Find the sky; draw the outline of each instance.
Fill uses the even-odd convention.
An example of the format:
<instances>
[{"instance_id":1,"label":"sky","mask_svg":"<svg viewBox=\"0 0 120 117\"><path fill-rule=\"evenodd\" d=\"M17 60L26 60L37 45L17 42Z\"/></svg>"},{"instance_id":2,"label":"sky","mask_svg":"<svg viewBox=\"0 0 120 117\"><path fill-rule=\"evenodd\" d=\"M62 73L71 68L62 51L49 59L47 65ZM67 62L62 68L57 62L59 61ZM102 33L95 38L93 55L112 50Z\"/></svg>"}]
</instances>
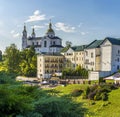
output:
<instances>
[{"instance_id":1,"label":"sky","mask_svg":"<svg viewBox=\"0 0 120 117\"><path fill-rule=\"evenodd\" d=\"M0 0L0 50L5 51L6 47L10 46L10 44L14 43L17 45L18 49L21 49L22 38L22 34L24 23L26 24L28 36L30 36L32 32L32 28L34 27L35 28L36 36L44 36L48 27L51 18L52 25L56 35L62 38L64 47L66 41L71 41L73 46L76 45L88 44L93 41L93 40L98 39L98 40L103 39L106 37L115 37L119 38L120 36L120 0Z\"/></svg>"}]
</instances>

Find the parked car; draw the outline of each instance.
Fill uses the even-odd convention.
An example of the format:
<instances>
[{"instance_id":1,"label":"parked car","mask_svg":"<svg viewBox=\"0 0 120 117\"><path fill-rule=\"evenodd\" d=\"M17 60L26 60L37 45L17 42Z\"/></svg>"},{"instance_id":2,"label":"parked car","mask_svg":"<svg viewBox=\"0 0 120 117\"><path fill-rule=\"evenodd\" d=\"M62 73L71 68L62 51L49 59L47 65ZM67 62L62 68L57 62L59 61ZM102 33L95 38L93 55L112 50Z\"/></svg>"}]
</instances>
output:
<instances>
[{"instance_id":1,"label":"parked car","mask_svg":"<svg viewBox=\"0 0 120 117\"><path fill-rule=\"evenodd\" d=\"M43 81L42 80L41 85L49 85L49 82L47 81Z\"/></svg>"}]
</instances>

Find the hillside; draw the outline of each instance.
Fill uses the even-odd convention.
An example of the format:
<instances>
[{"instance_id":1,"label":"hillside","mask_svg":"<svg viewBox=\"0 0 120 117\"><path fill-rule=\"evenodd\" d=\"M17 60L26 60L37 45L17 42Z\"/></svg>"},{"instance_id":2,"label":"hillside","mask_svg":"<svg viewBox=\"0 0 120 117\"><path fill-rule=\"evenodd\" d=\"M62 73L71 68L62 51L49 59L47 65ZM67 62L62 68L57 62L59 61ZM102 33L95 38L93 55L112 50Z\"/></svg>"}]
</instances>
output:
<instances>
[{"instance_id":1,"label":"hillside","mask_svg":"<svg viewBox=\"0 0 120 117\"><path fill-rule=\"evenodd\" d=\"M113 90L109 93L109 96L108 101L93 101L86 99L82 99L82 96L74 97L73 98L74 101L83 103L83 106L89 111L86 113L86 117L107 117L105 116L112 117L120 117L120 106L119 108L120 102L120 87L119 89ZM71 94L72 91L76 89L85 89L83 88L87 87L87 85L69 85L65 87L60 86L54 89L56 90L61 93L58 94L60 95L67 95Z\"/></svg>"}]
</instances>

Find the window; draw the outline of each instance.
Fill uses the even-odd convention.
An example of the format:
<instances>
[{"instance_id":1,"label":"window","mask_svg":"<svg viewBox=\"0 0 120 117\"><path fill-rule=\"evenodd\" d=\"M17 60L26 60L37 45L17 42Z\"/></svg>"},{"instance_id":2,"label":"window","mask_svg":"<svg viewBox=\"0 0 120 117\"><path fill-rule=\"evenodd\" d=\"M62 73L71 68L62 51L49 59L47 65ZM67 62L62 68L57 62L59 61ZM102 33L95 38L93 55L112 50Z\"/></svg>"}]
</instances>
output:
<instances>
[{"instance_id":1,"label":"window","mask_svg":"<svg viewBox=\"0 0 120 117\"><path fill-rule=\"evenodd\" d=\"M32 45L34 45L34 42L32 42Z\"/></svg>"},{"instance_id":2,"label":"window","mask_svg":"<svg viewBox=\"0 0 120 117\"><path fill-rule=\"evenodd\" d=\"M117 58L118 63L119 62L119 58Z\"/></svg>"},{"instance_id":3,"label":"window","mask_svg":"<svg viewBox=\"0 0 120 117\"><path fill-rule=\"evenodd\" d=\"M53 41L53 45L55 45L55 41Z\"/></svg>"},{"instance_id":4,"label":"window","mask_svg":"<svg viewBox=\"0 0 120 117\"><path fill-rule=\"evenodd\" d=\"M47 47L47 41L44 41L44 47Z\"/></svg>"},{"instance_id":5,"label":"window","mask_svg":"<svg viewBox=\"0 0 120 117\"><path fill-rule=\"evenodd\" d=\"M118 50L118 54L120 54L120 50Z\"/></svg>"},{"instance_id":6,"label":"window","mask_svg":"<svg viewBox=\"0 0 120 117\"><path fill-rule=\"evenodd\" d=\"M91 53L91 58L93 58L93 53Z\"/></svg>"},{"instance_id":7,"label":"window","mask_svg":"<svg viewBox=\"0 0 120 117\"><path fill-rule=\"evenodd\" d=\"M36 45L38 45L38 42L36 42Z\"/></svg>"},{"instance_id":8,"label":"window","mask_svg":"<svg viewBox=\"0 0 120 117\"><path fill-rule=\"evenodd\" d=\"M88 56L88 52L86 50L86 56Z\"/></svg>"},{"instance_id":9,"label":"window","mask_svg":"<svg viewBox=\"0 0 120 117\"><path fill-rule=\"evenodd\" d=\"M119 65L117 65L117 70L119 70Z\"/></svg>"}]
</instances>

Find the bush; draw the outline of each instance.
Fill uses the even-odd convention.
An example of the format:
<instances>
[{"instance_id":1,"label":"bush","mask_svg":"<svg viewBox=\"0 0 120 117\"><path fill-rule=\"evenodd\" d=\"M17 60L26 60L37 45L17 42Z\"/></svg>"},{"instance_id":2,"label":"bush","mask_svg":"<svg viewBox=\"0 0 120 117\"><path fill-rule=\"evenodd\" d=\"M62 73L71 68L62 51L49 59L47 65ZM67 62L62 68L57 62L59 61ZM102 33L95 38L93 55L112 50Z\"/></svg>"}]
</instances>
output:
<instances>
[{"instance_id":1,"label":"bush","mask_svg":"<svg viewBox=\"0 0 120 117\"><path fill-rule=\"evenodd\" d=\"M108 94L105 92L101 94L102 99L103 101L107 101L108 99Z\"/></svg>"},{"instance_id":2,"label":"bush","mask_svg":"<svg viewBox=\"0 0 120 117\"><path fill-rule=\"evenodd\" d=\"M108 93L112 91L113 89L117 89L117 87L115 85L111 84L101 84L99 85L94 85L90 87L87 87L84 91L83 95L83 99L97 100L96 101L98 100L103 100L104 101L108 100Z\"/></svg>"},{"instance_id":3,"label":"bush","mask_svg":"<svg viewBox=\"0 0 120 117\"><path fill-rule=\"evenodd\" d=\"M96 91L92 92L91 91L88 95L88 99L93 100L94 100L94 96L96 95Z\"/></svg>"},{"instance_id":4,"label":"bush","mask_svg":"<svg viewBox=\"0 0 120 117\"><path fill-rule=\"evenodd\" d=\"M83 90L77 89L76 89L72 91L71 96L75 97L80 96L83 92Z\"/></svg>"},{"instance_id":5,"label":"bush","mask_svg":"<svg viewBox=\"0 0 120 117\"><path fill-rule=\"evenodd\" d=\"M98 93L98 91L94 97L94 100L98 101L96 100L101 100L102 96L101 98L101 93Z\"/></svg>"},{"instance_id":6,"label":"bush","mask_svg":"<svg viewBox=\"0 0 120 117\"><path fill-rule=\"evenodd\" d=\"M87 87L84 91L82 98L85 99L89 98L88 97L89 92L90 94L90 87Z\"/></svg>"},{"instance_id":7,"label":"bush","mask_svg":"<svg viewBox=\"0 0 120 117\"><path fill-rule=\"evenodd\" d=\"M36 112L41 114L44 117L83 117L84 115L85 110L82 108L78 108L81 106L79 105L78 107L78 104L74 102L70 99L66 99L61 97L45 97L41 99L35 104L35 110Z\"/></svg>"}]
</instances>

